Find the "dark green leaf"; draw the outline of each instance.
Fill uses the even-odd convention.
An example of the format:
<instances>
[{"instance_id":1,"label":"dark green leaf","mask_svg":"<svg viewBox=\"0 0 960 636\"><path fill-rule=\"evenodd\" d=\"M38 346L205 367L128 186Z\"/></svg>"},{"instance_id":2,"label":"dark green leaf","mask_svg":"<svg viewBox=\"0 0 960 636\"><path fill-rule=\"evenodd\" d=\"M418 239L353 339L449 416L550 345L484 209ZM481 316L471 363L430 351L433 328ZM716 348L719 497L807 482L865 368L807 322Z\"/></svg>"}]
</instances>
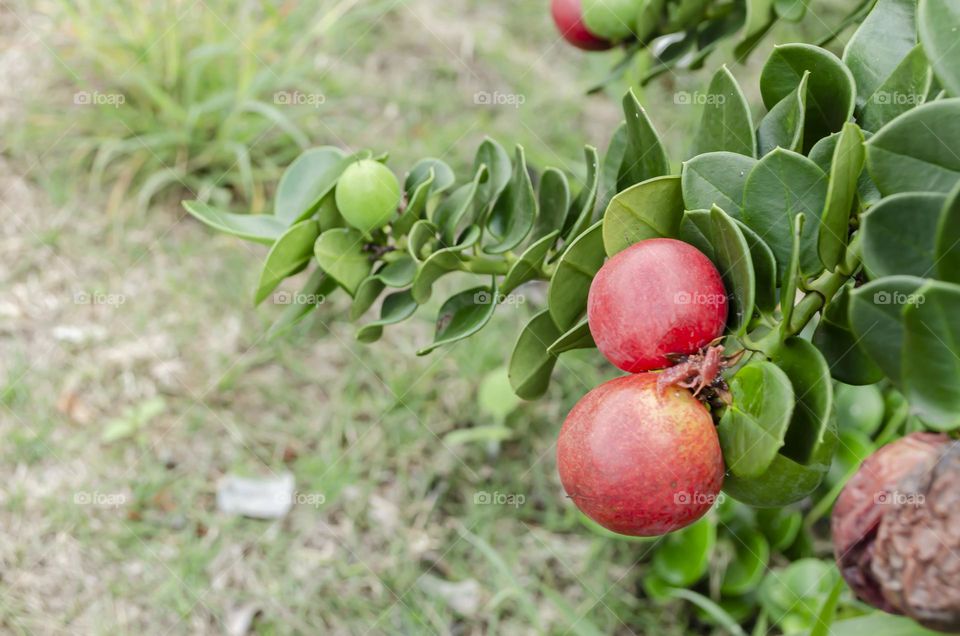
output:
<instances>
[{"instance_id":1,"label":"dark green leaf","mask_svg":"<svg viewBox=\"0 0 960 636\"><path fill-rule=\"evenodd\" d=\"M237 214L221 211L205 203L198 201L183 201L182 205L189 213L202 222L216 230L255 242L271 245L285 233L289 225L274 216L262 215Z\"/></svg>"},{"instance_id":2,"label":"dark green leaf","mask_svg":"<svg viewBox=\"0 0 960 636\"><path fill-rule=\"evenodd\" d=\"M497 142L490 138L486 138L479 147L474 161L473 174L477 173L481 165L487 166L488 177L486 181L481 184L476 195L476 203L482 219L488 213L510 181L513 169L508 154Z\"/></svg>"},{"instance_id":3,"label":"dark green leaf","mask_svg":"<svg viewBox=\"0 0 960 636\"><path fill-rule=\"evenodd\" d=\"M937 233L935 261L939 278L951 282L960 284L960 183L949 195L942 211Z\"/></svg>"},{"instance_id":4,"label":"dark green leaf","mask_svg":"<svg viewBox=\"0 0 960 636\"><path fill-rule=\"evenodd\" d=\"M425 219L421 219L413 224L410 231L407 244L408 251L413 259L419 262L425 260L436 247L439 243L438 235L439 229L434 223Z\"/></svg>"},{"instance_id":5,"label":"dark green leaf","mask_svg":"<svg viewBox=\"0 0 960 636\"><path fill-rule=\"evenodd\" d=\"M560 233L556 230L529 246L513 264L507 274L502 285L502 293L507 294L524 283L540 276L542 267L549 251Z\"/></svg>"},{"instance_id":6,"label":"dark green leaf","mask_svg":"<svg viewBox=\"0 0 960 636\"><path fill-rule=\"evenodd\" d=\"M710 213L711 217L711 241L716 265L722 276L725 288L731 301L727 321L727 329L734 333L744 333L753 316L754 308L756 283L749 246L735 220L715 205Z\"/></svg>"},{"instance_id":7,"label":"dark green leaf","mask_svg":"<svg viewBox=\"0 0 960 636\"><path fill-rule=\"evenodd\" d=\"M586 165L586 182L571 206L562 234L564 240L569 241L579 236L593 222L594 210L598 194L599 184L598 155L596 149L586 145L584 149Z\"/></svg>"},{"instance_id":8,"label":"dark green leaf","mask_svg":"<svg viewBox=\"0 0 960 636\"><path fill-rule=\"evenodd\" d=\"M387 295L382 304L380 318L359 328L356 334L357 340L366 343L373 343L381 337L384 326L401 322L412 316L416 311L418 305L408 289L407 290Z\"/></svg>"},{"instance_id":9,"label":"dark green leaf","mask_svg":"<svg viewBox=\"0 0 960 636\"><path fill-rule=\"evenodd\" d=\"M495 205L493 217L501 216L506 219L503 233L499 242L484 247L484 251L491 254L500 254L510 250L521 244L533 228L538 212L538 203L527 167L523 146L517 145L513 176Z\"/></svg>"},{"instance_id":10,"label":"dark green leaf","mask_svg":"<svg viewBox=\"0 0 960 636\"><path fill-rule=\"evenodd\" d=\"M336 228L323 232L317 239L314 246L314 255L320 267L339 283L352 297L355 293L360 284L370 273L372 265L368 256L363 250L363 238L359 231L345 228Z\"/></svg>"},{"instance_id":11,"label":"dark green leaf","mask_svg":"<svg viewBox=\"0 0 960 636\"><path fill-rule=\"evenodd\" d=\"M416 355L426 355L440 346L458 341L476 333L490 321L494 313L499 295L494 277L490 287L477 287L459 293L448 299L441 307L436 322L436 333L432 344L418 351Z\"/></svg>"},{"instance_id":12,"label":"dark green leaf","mask_svg":"<svg viewBox=\"0 0 960 636\"><path fill-rule=\"evenodd\" d=\"M623 107L626 121L628 145L623 160L618 180L619 190L623 190L635 184L657 177L669 174L669 162L657 133L632 89L623 97Z\"/></svg>"},{"instance_id":13,"label":"dark green leaf","mask_svg":"<svg viewBox=\"0 0 960 636\"><path fill-rule=\"evenodd\" d=\"M801 528L803 521L802 515L798 510L782 509L758 509L756 513L757 526L765 535L774 550L783 551L789 548L794 542Z\"/></svg>"},{"instance_id":14,"label":"dark green leaf","mask_svg":"<svg viewBox=\"0 0 960 636\"><path fill-rule=\"evenodd\" d=\"M548 289L548 302L549 312L558 331L557 335L544 345L545 350L562 332L572 328L585 312L589 290L593 278L604 262L605 256L601 221L596 223L574 240L566 249L558 262Z\"/></svg>"},{"instance_id":15,"label":"dark green leaf","mask_svg":"<svg viewBox=\"0 0 960 636\"><path fill-rule=\"evenodd\" d=\"M904 348L905 336L903 322L903 311L905 307L919 303L918 292L924 283L923 279L907 276L895 276L880 279L856 289L851 293L849 312L850 324L859 344L895 385L902 386L901 355Z\"/></svg>"},{"instance_id":16,"label":"dark green leaf","mask_svg":"<svg viewBox=\"0 0 960 636\"><path fill-rule=\"evenodd\" d=\"M675 237L678 233L683 213L683 203L681 187L681 180L679 176L654 178L635 185L621 192L612 199L603 219L603 241L607 254L611 256L635 243L649 238Z\"/></svg>"},{"instance_id":17,"label":"dark green leaf","mask_svg":"<svg viewBox=\"0 0 960 636\"><path fill-rule=\"evenodd\" d=\"M932 83L932 71L921 46L917 45L901 62L875 92L867 99L862 108L861 123L866 130L877 131L898 116L924 102Z\"/></svg>"},{"instance_id":18,"label":"dark green leaf","mask_svg":"<svg viewBox=\"0 0 960 636\"><path fill-rule=\"evenodd\" d=\"M935 249L937 230L946 197L942 194L917 192L897 194L886 198L870 209L862 219L862 247L863 263L872 278L900 275L924 277L931 276L935 268Z\"/></svg>"},{"instance_id":19,"label":"dark green leaf","mask_svg":"<svg viewBox=\"0 0 960 636\"><path fill-rule=\"evenodd\" d=\"M438 193L446 190L455 183L455 176L453 170L444 161L434 158L425 158L418 161L410 171L404 181L404 189L410 197L425 183L431 182L430 193Z\"/></svg>"},{"instance_id":20,"label":"dark green leaf","mask_svg":"<svg viewBox=\"0 0 960 636\"><path fill-rule=\"evenodd\" d=\"M810 73L806 71L795 89L771 108L765 117L761 120L757 135L760 156L765 155L778 147L797 152L802 151L804 144L804 128L806 108L807 91Z\"/></svg>"},{"instance_id":21,"label":"dark green leaf","mask_svg":"<svg viewBox=\"0 0 960 636\"><path fill-rule=\"evenodd\" d=\"M849 318L850 290L845 286L831 301L824 311L811 340L823 354L830 368L832 377L848 384L859 385L867 385L880 381L883 377L883 372L873 361L860 346L850 324Z\"/></svg>"},{"instance_id":22,"label":"dark green leaf","mask_svg":"<svg viewBox=\"0 0 960 636\"><path fill-rule=\"evenodd\" d=\"M355 321L368 310L386 287L401 288L409 286L413 281L418 269L415 260L405 255L400 258L383 266L379 271L365 279L356 292L350 313L350 320Z\"/></svg>"},{"instance_id":23,"label":"dark green leaf","mask_svg":"<svg viewBox=\"0 0 960 636\"><path fill-rule=\"evenodd\" d=\"M749 106L736 80L725 64L713 77L707 90L706 101L695 142L694 155L717 151L726 151L754 157L756 152L756 140Z\"/></svg>"},{"instance_id":24,"label":"dark green leaf","mask_svg":"<svg viewBox=\"0 0 960 636\"><path fill-rule=\"evenodd\" d=\"M410 232L415 224L420 221L427 206L436 177L431 167L423 178L416 182L413 191L407 191L407 203L400 216L391 226L391 234L396 238L406 235ZM406 181L411 182L409 174Z\"/></svg>"},{"instance_id":25,"label":"dark green leaf","mask_svg":"<svg viewBox=\"0 0 960 636\"><path fill-rule=\"evenodd\" d=\"M462 226L474 224L478 213L475 199L479 190L480 183L488 176L486 167L481 165L470 182L461 186L455 190L434 210L431 220L440 228L442 237L445 244L449 245L453 244L458 231Z\"/></svg>"},{"instance_id":26,"label":"dark green leaf","mask_svg":"<svg viewBox=\"0 0 960 636\"><path fill-rule=\"evenodd\" d=\"M777 283L777 264L774 256L768 245L751 229L740 221L736 221L749 247L756 281L755 302L756 307L761 311L768 314L773 312L777 305L776 287Z\"/></svg>"},{"instance_id":27,"label":"dark green leaf","mask_svg":"<svg viewBox=\"0 0 960 636\"><path fill-rule=\"evenodd\" d=\"M718 429L722 449L727 470L740 477L757 477L767 470L784 444L784 440L794 407L795 398L791 382L784 372L771 362L760 361L749 363L740 369L729 382L734 402L722 416Z\"/></svg>"},{"instance_id":28,"label":"dark green leaf","mask_svg":"<svg viewBox=\"0 0 960 636\"><path fill-rule=\"evenodd\" d=\"M548 346L558 339L561 334L552 320L548 311L544 310L533 317L523 329L513 350L509 366L509 376L511 385L519 397L530 400L541 396L547 389L557 356L547 353Z\"/></svg>"},{"instance_id":29,"label":"dark green leaf","mask_svg":"<svg viewBox=\"0 0 960 636\"><path fill-rule=\"evenodd\" d=\"M570 191L566 176L556 168L548 167L541 176L539 184L538 199L538 205L539 213L530 240L535 242L547 235L556 232L558 236L563 227L570 202Z\"/></svg>"},{"instance_id":30,"label":"dark green leaf","mask_svg":"<svg viewBox=\"0 0 960 636\"><path fill-rule=\"evenodd\" d=\"M800 212L810 219L819 218L825 203L827 187L827 176L811 161L801 155L782 149L777 149L759 161L748 177L744 194L743 220L771 249L777 261L780 277L784 273L791 257L793 220ZM804 275L817 274L822 268L817 251L817 223L807 223L801 238L801 271Z\"/></svg>"},{"instance_id":31,"label":"dark green leaf","mask_svg":"<svg viewBox=\"0 0 960 636\"><path fill-rule=\"evenodd\" d=\"M903 355L903 374L906 396L913 410L927 425L940 430L952 430L960 426L960 319L960 285L931 280L918 291L916 304L904 308L905 332Z\"/></svg>"},{"instance_id":32,"label":"dark green leaf","mask_svg":"<svg viewBox=\"0 0 960 636\"><path fill-rule=\"evenodd\" d=\"M864 138L862 133L855 123L846 123L843 128L832 159L825 205L822 213L819 231L818 250L821 261L827 269L833 271L843 259L848 241L850 216L856 200L858 181L865 161Z\"/></svg>"},{"instance_id":33,"label":"dark green leaf","mask_svg":"<svg viewBox=\"0 0 960 636\"><path fill-rule=\"evenodd\" d=\"M596 347L590 330L587 318L585 317L574 326L558 337L558 339L549 346L548 352L553 355L558 355L566 351L578 349L591 348Z\"/></svg>"},{"instance_id":34,"label":"dark green leaf","mask_svg":"<svg viewBox=\"0 0 960 636\"><path fill-rule=\"evenodd\" d=\"M785 445L781 453L799 463L806 464L813 460L816 449L824 439L830 418L833 399L833 387L828 366L821 352L808 341L798 338L790 338L772 355L772 360L790 379L797 401L785 439Z\"/></svg>"},{"instance_id":35,"label":"dark green leaf","mask_svg":"<svg viewBox=\"0 0 960 636\"><path fill-rule=\"evenodd\" d=\"M941 85L954 97L960 97L960 50L957 46L958 33L957 28L960 23L960 8L954 0L920 0L918 18L920 39Z\"/></svg>"},{"instance_id":36,"label":"dark green leaf","mask_svg":"<svg viewBox=\"0 0 960 636\"><path fill-rule=\"evenodd\" d=\"M275 243L268 254L261 272L254 300L255 305L260 303L286 278L303 270L307 265L312 257L314 244L320 232L320 225L314 220L305 220L290 227Z\"/></svg>"},{"instance_id":37,"label":"dark green leaf","mask_svg":"<svg viewBox=\"0 0 960 636\"><path fill-rule=\"evenodd\" d=\"M794 221L794 229L792 235L792 242L791 257L781 285L781 310L782 314L781 327L781 334L785 338L791 325L794 308L794 304L800 279L800 257L801 251L800 242L806 218L804 214L798 214Z\"/></svg>"},{"instance_id":38,"label":"dark green leaf","mask_svg":"<svg viewBox=\"0 0 960 636\"><path fill-rule=\"evenodd\" d=\"M600 186L597 204L598 209L605 210L611 199L618 191L618 178L627 148L628 142L626 122L622 122L617 128L612 136L604 156L600 178Z\"/></svg>"},{"instance_id":39,"label":"dark green leaf","mask_svg":"<svg viewBox=\"0 0 960 636\"><path fill-rule=\"evenodd\" d=\"M800 83L805 72L811 73L807 91L804 133L804 152L808 151L819 139L840 130L844 123L853 115L855 103L855 80L847 68L836 56L822 48L806 44L788 44L776 47L764 67L761 75L760 86L764 104L769 109L789 95Z\"/></svg>"},{"instance_id":40,"label":"dark green leaf","mask_svg":"<svg viewBox=\"0 0 960 636\"><path fill-rule=\"evenodd\" d=\"M858 108L863 109L869 99L891 75L907 54L917 44L916 29L916 0L879 0L848 42L843 53L843 61L851 71L856 83Z\"/></svg>"},{"instance_id":41,"label":"dark green leaf","mask_svg":"<svg viewBox=\"0 0 960 636\"><path fill-rule=\"evenodd\" d=\"M867 161L871 177L885 196L901 192L924 191L949 192L960 179L960 99L943 99L917 107L896 118L877 132L867 143Z\"/></svg>"},{"instance_id":42,"label":"dark green leaf","mask_svg":"<svg viewBox=\"0 0 960 636\"><path fill-rule=\"evenodd\" d=\"M689 210L684 212L677 237L681 241L691 244L707 256L709 260L715 262L716 258L712 241L712 222L709 210Z\"/></svg>"},{"instance_id":43,"label":"dark green leaf","mask_svg":"<svg viewBox=\"0 0 960 636\"><path fill-rule=\"evenodd\" d=\"M685 208L689 210L708 210L714 205L718 205L735 218L741 218L744 187L748 175L757 163L755 159L734 153L724 152L716 152L697 156L683 164L682 175L682 189Z\"/></svg>"}]
</instances>

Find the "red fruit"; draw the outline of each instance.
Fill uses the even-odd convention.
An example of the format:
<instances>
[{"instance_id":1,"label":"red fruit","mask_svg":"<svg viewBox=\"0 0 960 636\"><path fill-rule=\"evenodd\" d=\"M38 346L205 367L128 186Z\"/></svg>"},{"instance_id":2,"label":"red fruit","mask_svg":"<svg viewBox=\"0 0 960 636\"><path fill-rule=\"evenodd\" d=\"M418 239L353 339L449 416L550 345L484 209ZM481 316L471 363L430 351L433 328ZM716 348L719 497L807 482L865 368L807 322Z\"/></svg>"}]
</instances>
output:
<instances>
[{"instance_id":1,"label":"red fruit","mask_svg":"<svg viewBox=\"0 0 960 636\"><path fill-rule=\"evenodd\" d=\"M617 378L593 389L576 404L567 417L559 436L557 451L558 469L564 489L581 511L608 530L626 535L654 536L677 530L691 524L707 512L716 499L723 482L724 464L714 423L704 406L685 389L670 387L660 395L657 389L657 374L646 373Z\"/></svg>"},{"instance_id":2,"label":"red fruit","mask_svg":"<svg viewBox=\"0 0 960 636\"><path fill-rule=\"evenodd\" d=\"M551 12L555 23L563 38L576 47L584 50L593 51L606 50L613 47L614 43L593 34L589 31L583 22L581 0L551 0Z\"/></svg>"},{"instance_id":3,"label":"red fruit","mask_svg":"<svg viewBox=\"0 0 960 636\"><path fill-rule=\"evenodd\" d=\"M673 239L651 239L637 243L610 258L598 272L591 285L588 301L588 319L591 332L599 350L613 364L626 371L635 373L670 366L668 354L687 355L694 354L722 334L727 317L728 301L720 274L708 258L693 246Z\"/></svg>"}]
</instances>

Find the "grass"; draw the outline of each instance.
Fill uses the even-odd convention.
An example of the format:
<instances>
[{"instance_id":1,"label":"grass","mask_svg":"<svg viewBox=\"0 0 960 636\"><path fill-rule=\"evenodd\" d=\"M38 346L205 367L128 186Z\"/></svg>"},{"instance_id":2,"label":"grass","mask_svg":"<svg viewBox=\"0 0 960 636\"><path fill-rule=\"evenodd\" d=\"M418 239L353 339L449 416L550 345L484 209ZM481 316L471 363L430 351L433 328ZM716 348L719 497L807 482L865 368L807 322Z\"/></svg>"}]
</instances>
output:
<instances>
[{"instance_id":1,"label":"grass","mask_svg":"<svg viewBox=\"0 0 960 636\"><path fill-rule=\"evenodd\" d=\"M503 364L523 319L542 301L542 290L525 289L531 302L502 309L483 336L418 359L413 352L429 340L434 305L369 349L354 342L343 297L276 343L261 338L281 307L250 308L249 297L266 250L212 234L161 203L188 188L255 210L265 207L278 167L300 146L277 120L236 108L243 99L269 100L273 89L323 92L320 108L280 110L308 141L390 150L396 171L429 154L466 167L484 134L525 145L533 163L560 165L577 173L583 142L603 147L620 114L615 98L580 96L616 55L586 57L556 45L552 27L537 3L289 1L270 14L261 2L148 3L138 7L90 0L67 3L12 4L20 28L9 39L50 75L31 72L33 100L24 100L2 155L0 242L12 267L0 275L0 338L0 499L0 631L12 633L223 633L230 623L254 612L254 633L418 633L677 634L703 629L681 605L653 607L639 593L646 545L613 541L585 531L562 495L551 450L559 425L574 400L610 374L591 353L565 355L547 399L522 406L506 419L513 436L496 450L483 443L452 445L442 441L448 432L493 423L475 407L478 379ZM300 494L324 496L323 505L298 504L282 522L227 518L215 510L216 483L226 472L265 475L292 471ZM698 113L673 106L669 91L703 86L703 75L666 80L648 104L677 161ZM78 88L128 96L120 108L70 106ZM127 424L122 436L104 439L104 430L160 397L164 406L155 417ZM524 96L520 108L476 105L478 90ZM524 496L519 507L474 503L481 492ZM189 60L209 38L218 63L199 70ZM211 109L188 129L181 112L211 100ZM173 26L166 10L189 16ZM321 36L301 25L328 24ZM101 300L78 304L78 292Z\"/></svg>"}]
</instances>

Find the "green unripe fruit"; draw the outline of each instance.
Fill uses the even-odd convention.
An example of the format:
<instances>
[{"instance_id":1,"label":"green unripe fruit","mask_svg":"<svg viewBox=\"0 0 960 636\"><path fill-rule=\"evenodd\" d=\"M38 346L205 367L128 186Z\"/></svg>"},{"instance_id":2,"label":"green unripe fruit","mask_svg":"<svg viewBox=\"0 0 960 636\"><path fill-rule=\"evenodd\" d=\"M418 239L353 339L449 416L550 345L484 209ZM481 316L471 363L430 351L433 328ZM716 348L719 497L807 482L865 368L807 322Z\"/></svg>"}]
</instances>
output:
<instances>
[{"instance_id":1,"label":"green unripe fruit","mask_svg":"<svg viewBox=\"0 0 960 636\"><path fill-rule=\"evenodd\" d=\"M583 22L589 31L599 37L613 41L618 41L626 39L632 36L636 19L643 2L638 0L583 0L582 5Z\"/></svg>"},{"instance_id":2,"label":"green unripe fruit","mask_svg":"<svg viewBox=\"0 0 960 636\"><path fill-rule=\"evenodd\" d=\"M351 164L343 173L337 183L335 194L336 205L345 220L353 227L365 233L381 228L386 225L394 218L401 198L400 185L395 175L382 163L368 159Z\"/></svg>"}]
</instances>

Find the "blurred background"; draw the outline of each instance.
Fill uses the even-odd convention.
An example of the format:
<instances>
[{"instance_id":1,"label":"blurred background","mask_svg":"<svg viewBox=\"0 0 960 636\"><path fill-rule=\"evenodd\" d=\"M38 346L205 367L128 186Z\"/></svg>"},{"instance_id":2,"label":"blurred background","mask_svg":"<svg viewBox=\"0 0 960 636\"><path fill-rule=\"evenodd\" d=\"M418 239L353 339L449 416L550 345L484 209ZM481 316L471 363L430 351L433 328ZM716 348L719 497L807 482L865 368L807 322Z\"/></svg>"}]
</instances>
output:
<instances>
[{"instance_id":1,"label":"blurred background","mask_svg":"<svg viewBox=\"0 0 960 636\"><path fill-rule=\"evenodd\" d=\"M559 42L544 1L414 0L156 0L134 3L105 0L0 0L0 413L0 632L29 634L228 633L684 634L716 630L702 614L647 599L642 587L654 542L626 542L588 529L565 499L554 469L553 441L567 409L590 387L616 374L593 354L568 353L545 400L520 405L504 397L502 368L522 323L543 299L534 286L484 333L419 359L413 353L431 339L430 310L386 333L384 341L368 348L355 341L345 298L335 299L283 338L266 341L265 330L284 308L251 303L264 248L213 233L184 214L180 199L201 197L238 211L267 211L280 172L303 148L326 144L391 153L390 165L400 176L421 156L436 156L464 169L484 135L525 146L532 165L556 165L578 176L584 143L606 149L630 75L596 96L584 95L619 58L617 52L584 55ZM662 76L642 96L674 159L684 156L700 109L674 100L677 91L703 91L711 70L731 57L723 48L702 72ZM827 19L822 11L799 25L778 25L746 65L731 66L749 97L755 97L757 71L773 43L824 32ZM284 489L292 475L293 506L270 520L237 513L229 493L252 497L268 486Z\"/></svg>"}]
</instances>

